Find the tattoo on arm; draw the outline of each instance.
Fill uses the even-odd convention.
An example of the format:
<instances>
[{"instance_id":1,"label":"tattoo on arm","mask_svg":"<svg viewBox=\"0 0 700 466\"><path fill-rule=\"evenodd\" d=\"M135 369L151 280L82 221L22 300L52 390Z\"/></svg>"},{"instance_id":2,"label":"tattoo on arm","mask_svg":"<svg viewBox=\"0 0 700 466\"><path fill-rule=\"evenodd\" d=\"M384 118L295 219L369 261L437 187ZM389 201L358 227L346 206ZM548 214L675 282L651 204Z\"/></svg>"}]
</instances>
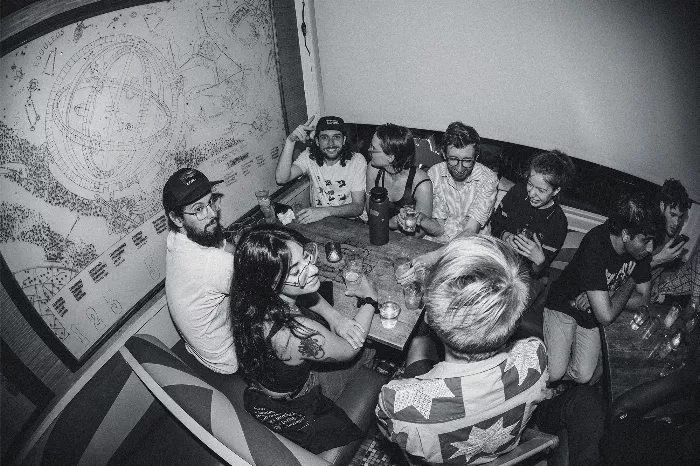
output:
<instances>
[{"instance_id":1,"label":"tattoo on arm","mask_svg":"<svg viewBox=\"0 0 700 466\"><path fill-rule=\"evenodd\" d=\"M312 337L300 339L300 343L298 348L300 355L316 359L323 359L325 355L325 351L318 341Z\"/></svg>"}]
</instances>

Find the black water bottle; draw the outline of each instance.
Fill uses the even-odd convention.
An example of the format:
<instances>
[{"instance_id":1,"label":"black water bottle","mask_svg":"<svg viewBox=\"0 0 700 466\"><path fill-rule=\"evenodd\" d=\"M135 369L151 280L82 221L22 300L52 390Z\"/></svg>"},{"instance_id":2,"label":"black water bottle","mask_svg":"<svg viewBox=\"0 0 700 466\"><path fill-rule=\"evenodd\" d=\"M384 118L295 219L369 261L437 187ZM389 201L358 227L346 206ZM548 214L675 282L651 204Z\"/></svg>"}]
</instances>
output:
<instances>
[{"instance_id":1,"label":"black water bottle","mask_svg":"<svg viewBox=\"0 0 700 466\"><path fill-rule=\"evenodd\" d=\"M370 243L374 245L383 245L387 243L389 239L389 208L388 191L382 187L375 187L370 190L370 198L368 206L368 216Z\"/></svg>"}]
</instances>

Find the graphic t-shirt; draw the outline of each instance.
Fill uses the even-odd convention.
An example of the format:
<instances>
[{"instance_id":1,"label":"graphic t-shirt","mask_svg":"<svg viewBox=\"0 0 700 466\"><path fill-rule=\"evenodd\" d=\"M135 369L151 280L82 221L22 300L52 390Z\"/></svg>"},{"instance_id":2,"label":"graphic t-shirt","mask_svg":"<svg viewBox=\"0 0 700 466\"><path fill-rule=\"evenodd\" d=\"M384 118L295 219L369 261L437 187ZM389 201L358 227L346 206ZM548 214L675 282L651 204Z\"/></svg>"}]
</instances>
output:
<instances>
[{"instance_id":1,"label":"graphic t-shirt","mask_svg":"<svg viewBox=\"0 0 700 466\"><path fill-rule=\"evenodd\" d=\"M352 203L351 192L365 191L365 176L367 164L365 158L356 152L343 168L340 162L330 165L324 164L320 166L310 158L310 151L307 149L292 163L298 167L310 178L310 206L316 207L340 206Z\"/></svg>"},{"instance_id":2,"label":"graphic t-shirt","mask_svg":"<svg viewBox=\"0 0 700 466\"><path fill-rule=\"evenodd\" d=\"M597 327L597 320L591 310L581 311L570 304L581 292L597 290L608 291L611 295L630 277L638 284L649 282L651 278L650 256L637 262L630 254L619 255L613 248L607 222L592 229L585 235L571 261L559 277L553 284L548 296L546 304L547 308L564 313L573 317L580 326L591 329Z\"/></svg>"}]
</instances>

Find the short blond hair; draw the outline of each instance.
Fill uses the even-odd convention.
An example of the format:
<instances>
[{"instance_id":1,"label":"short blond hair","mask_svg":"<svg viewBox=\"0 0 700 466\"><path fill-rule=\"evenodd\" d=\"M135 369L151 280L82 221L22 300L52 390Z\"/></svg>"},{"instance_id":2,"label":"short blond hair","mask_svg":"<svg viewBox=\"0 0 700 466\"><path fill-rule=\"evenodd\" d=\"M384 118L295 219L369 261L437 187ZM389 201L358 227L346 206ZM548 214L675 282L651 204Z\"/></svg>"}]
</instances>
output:
<instances>
[{"instance_id":1,"label":"short blond hair","mask_svg":"<svg viewBox=\"0 0 700 466\"><path fill-rule=\"evenodd\" d=\"M493 237L475 235L454 239L445 248L428 280L426 303L427 321L442 341L455 355L474 360L490 357L502 347L514 331L517 322L524 310L528 295L528 287L524 279L526 273L520 271L520 260L516 253L501 240Z\"/></svg>"}]
</instances>

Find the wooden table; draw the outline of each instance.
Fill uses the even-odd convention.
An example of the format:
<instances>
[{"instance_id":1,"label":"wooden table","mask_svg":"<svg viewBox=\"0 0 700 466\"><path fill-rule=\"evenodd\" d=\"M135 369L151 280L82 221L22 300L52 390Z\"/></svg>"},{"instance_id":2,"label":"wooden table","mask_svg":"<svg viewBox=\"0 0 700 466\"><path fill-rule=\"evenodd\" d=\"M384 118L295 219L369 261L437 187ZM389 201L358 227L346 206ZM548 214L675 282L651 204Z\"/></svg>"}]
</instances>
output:
<instances>
[{"instance_id":1,"label":"wooden table","mask_svg":"<svg viewBox=\"0 0 700 466\"><path fill-rule=\"evenodd\" d=\"M391 298L402 306L397 325L391 329L384 328L378 315L373 320L369 335L370 339L402 351L420 316L421 310L405 310L402 288L396 283L392 263L395 258L401 256L413 257L440 248L440 244L407 236L397 232L390 232L390 241L384 246L375 246L370 244L368 226L360 222L336 217L328 217L318 222L306 225L296 224L288 225L319 244L319 257L316 264L323 280L333 281L334 308L345 316L352 318L357 313L356 298L344 296L345 287L342 275L342 269L344 262L330 263L326 260L324 245L330 241L341 243L341 248L344 254L353 250L364 256L365 274L376 286L380 303Z\"/></svg>"},{"instance_id":2,"label":"wooden table","mask_svg":"<svg viewBox=\"0 0 700 466\"><path fill-rule=\"evenodd\" d=\"M658 378L661 371L668 359L660 360L655 357L648 360L648 355L667 333L673 334L686 323L679 317L669 331L665 331L663 325L657 333L647 340L641 339L644 327L636 331L631 329L630 324L633 313L625 310L618 317L614 323L604 328L604 333L608 348L608 360L609 364L612 401L626 391L644 382ZM651 311L659 313L662 319L668 312L670 305L656 305L651 306ZM686 340L679 349L680 354L671 356L682 357L684 350L687 350L688 343ZM697 339L697 330L691 338Z\"/></svg>"}]
</instances>

